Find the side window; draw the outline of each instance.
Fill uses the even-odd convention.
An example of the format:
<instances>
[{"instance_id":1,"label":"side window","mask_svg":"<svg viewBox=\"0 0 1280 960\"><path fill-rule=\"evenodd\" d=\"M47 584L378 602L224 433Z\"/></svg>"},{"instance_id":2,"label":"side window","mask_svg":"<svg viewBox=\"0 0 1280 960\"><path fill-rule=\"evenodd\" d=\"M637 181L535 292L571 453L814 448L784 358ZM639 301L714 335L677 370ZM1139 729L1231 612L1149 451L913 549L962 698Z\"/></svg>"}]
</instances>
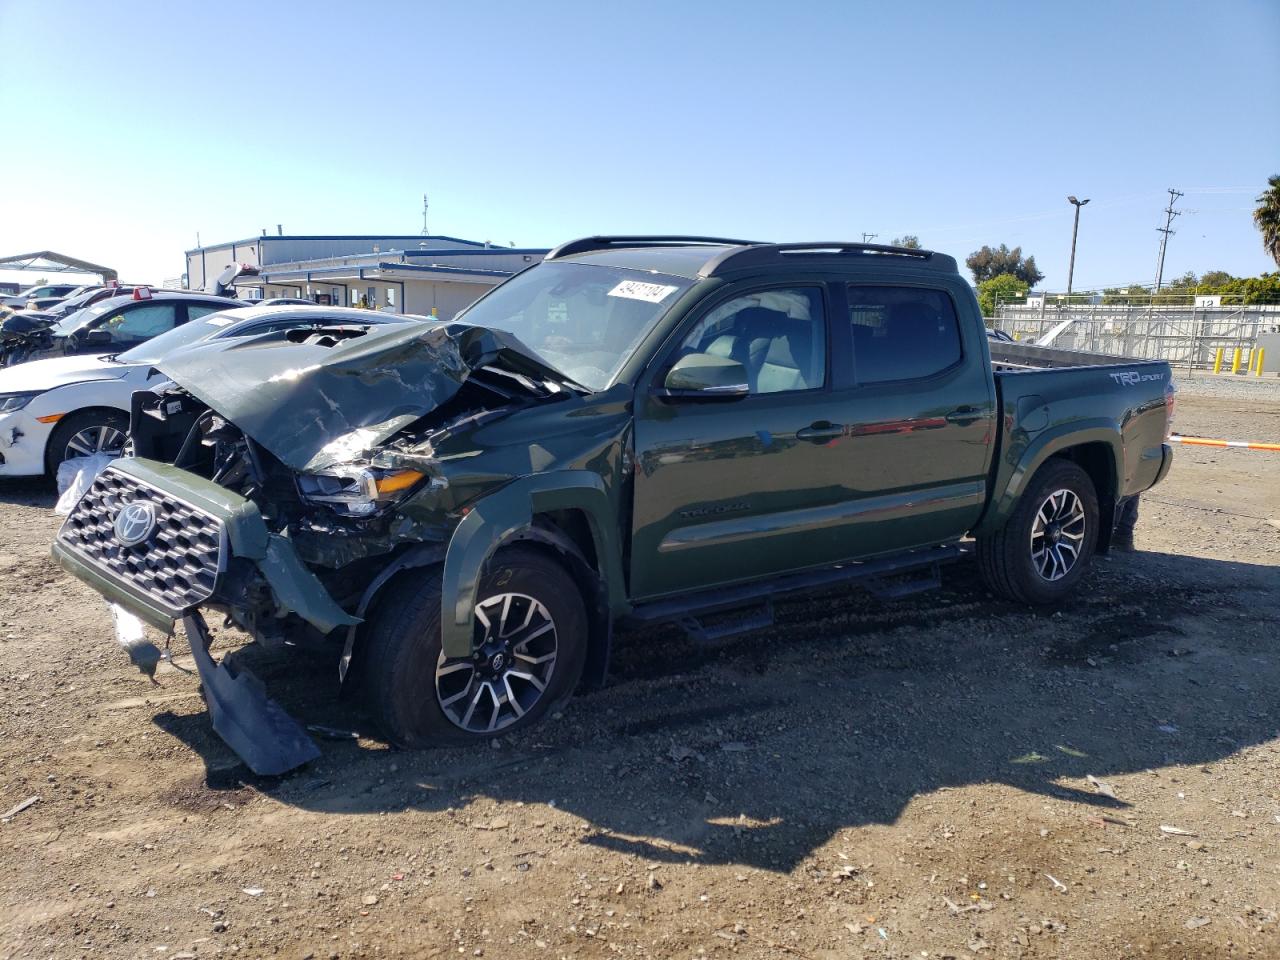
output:
<instances>
[{"instance_id":1,"label":"side window","mask_svg":"<svg viewBox=\"0 0 1280 960\"><path fill-rule=\"evenodd\" d=\"M827 332L823 293L818 287L798 287L758 291L735 298L715 308L699 321L683 343L678 355L705 353L736 360L746 368L751 394L769 394L822 388L826 381L826 350Z\"/></svg>"},{"instance_id":2,"label":"side window","mask_svg":"<svg viewBox=\"0 0 1280 960\"><path fill-rule=\"evenodd\" d=\"M219 305L197 304L186 304L187 310L188 322L193 321L205 316L228 309L227 307Z\"/></svg>"},{"instance_id":3,"label":"side window","mask_svg":"<svg viewBox=\"0 0 1280 960\"><path fill-rule=\"evenodd\" d=\"M113 341L118 344L141 342L147 340L171 329L175 326L175 308L173 304L156 303L131 308L107 321L106 327L112 334Z\"/></svg>"},{"instance_id":4,"label":"side window","mask_svg":"<svg viewBox=\"0 0 1280 960\"><path fill-rule=\"evenodd\" d=\"M905 287L849 285L848 292L856 380L861 384L925 378L945 370L958 362L962 354L959 322L950 296L943 291Z\"/></svg>"}]
</instances>

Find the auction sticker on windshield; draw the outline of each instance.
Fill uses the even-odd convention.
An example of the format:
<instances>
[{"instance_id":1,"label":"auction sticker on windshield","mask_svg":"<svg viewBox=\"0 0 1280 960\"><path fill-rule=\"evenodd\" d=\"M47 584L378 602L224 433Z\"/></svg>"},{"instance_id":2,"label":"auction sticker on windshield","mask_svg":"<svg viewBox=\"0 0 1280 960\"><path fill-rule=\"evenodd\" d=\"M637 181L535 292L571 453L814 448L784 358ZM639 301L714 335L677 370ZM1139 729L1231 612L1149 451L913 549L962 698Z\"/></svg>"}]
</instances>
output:
<instances>
[{"instance_id":1,"label":"auction sticker on windshield","mask_svg":"<svg viewBox=\"0 0 1280 960\"><path fill-rule=\"evenodd\" d=\"M631 280L623 280L608 292L609 296L634 299L655 303L659 303L672 293L677 290L678 286L657 284Z\"/></svg>"}]
</instances>

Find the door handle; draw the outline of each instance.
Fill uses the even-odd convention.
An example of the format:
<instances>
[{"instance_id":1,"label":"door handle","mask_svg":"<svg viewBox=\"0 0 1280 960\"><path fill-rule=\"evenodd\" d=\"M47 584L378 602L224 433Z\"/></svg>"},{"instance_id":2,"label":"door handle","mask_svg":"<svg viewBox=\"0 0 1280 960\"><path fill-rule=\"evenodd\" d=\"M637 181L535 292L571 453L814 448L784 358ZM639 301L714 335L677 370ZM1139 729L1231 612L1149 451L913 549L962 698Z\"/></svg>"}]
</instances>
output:
<instances>
[{"instance_id":1,"label":"door handle","mask_svg":"<svg viewBox=\"0 0 1280 960\"><path fill-rule=\"evenodd\" d=\"M987 415L977 408L970 406L962 406L950 412L945 415L945 420L949 423L960 425L967 425L981 419L987 419Z\"/></svg>"},{"instance_id":2,"label":"door handle","mask_svg":"<svg viewBox=\"0 0 1280 960\"><path fill-rule=\"evenodd\" d=\"M841 424L835 424L825 421L820 421L796 431L797 439L820 443L843 436L846 428Z\"/></svg>"}]
</instances>

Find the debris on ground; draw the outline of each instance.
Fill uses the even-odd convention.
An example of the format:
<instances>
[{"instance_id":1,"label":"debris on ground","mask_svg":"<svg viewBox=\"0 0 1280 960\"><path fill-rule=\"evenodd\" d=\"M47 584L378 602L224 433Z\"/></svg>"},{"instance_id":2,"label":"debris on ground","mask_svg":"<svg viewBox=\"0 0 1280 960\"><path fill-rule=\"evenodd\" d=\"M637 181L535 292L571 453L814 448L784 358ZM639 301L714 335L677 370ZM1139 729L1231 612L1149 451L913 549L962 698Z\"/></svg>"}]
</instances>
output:
<instances>
[{"instance_id":1,"label":"debris on ground","mask_svg":"<svg viewBox=\"0 0 1280 960\"><path fill-rule=\"evenodd\" d=\"M0 821L7 822L20 813L40 801L40 797L36 795L28 798L18 803L4 813L0 815Z\"/></svg>"},{"instance_id":2,"label":"debris on ground","mask_svg":"<svg viewBox=\"0 0 1280 960\"><path fill-rule=\"evenodd\" d=\"M1112 786L1106 782L1101 780L1090 774L1086 776L1086 780L1093 785L1097 793L1112 799L1117 799L1117 796Z\"/></svg>"}]
</instances>

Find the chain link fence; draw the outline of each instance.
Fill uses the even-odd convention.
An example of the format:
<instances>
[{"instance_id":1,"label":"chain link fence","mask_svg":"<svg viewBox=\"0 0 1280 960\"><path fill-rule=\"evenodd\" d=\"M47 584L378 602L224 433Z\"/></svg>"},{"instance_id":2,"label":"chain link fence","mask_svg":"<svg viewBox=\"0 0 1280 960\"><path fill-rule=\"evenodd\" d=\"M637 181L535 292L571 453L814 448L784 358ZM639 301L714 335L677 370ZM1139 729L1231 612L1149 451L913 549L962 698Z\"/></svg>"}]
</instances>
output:
<instances>
[{"instance_id":1,"label":"chain link fence","mask_svg":"<svg viewBox=\"0 0 1280 960\"><path fill-rule=\"evenodd\" d=\"M1157 304L1055 304L1042 298L1040 302L996 303L992 326L1018 339L1040 341L1049 336L1053 347L1140 358L1161 359L1188 369L1211 368L1218 349L1229 355L1238 347L1248 355L1261 335L1280 332L1280 304L1265 304L1208 306Z\"/></svg>"}]
</instances>

